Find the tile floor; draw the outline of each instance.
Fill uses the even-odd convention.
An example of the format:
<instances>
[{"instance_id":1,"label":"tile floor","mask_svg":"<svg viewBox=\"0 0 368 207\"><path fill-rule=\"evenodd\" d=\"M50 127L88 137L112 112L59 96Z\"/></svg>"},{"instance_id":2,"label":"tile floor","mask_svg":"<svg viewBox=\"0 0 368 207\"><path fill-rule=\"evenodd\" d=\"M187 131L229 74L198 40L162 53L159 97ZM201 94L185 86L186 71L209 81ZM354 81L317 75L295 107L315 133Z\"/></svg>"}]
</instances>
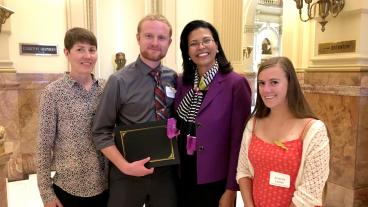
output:
<instances>
[{"instance_id":1,"label":"tile floor","mask_svg":"<svg viewBox=\"0 0 368 207\"><path fill-rule=\"evenodd\" d=\"M26 180L11 182L7 183L7 191L8 203L8 207L43 207L43 205L40 197L39 192L37 185L37 179L35 174L31 175L30 175L28 180Z\"/></svg>"},{"instance_id":2,"label":"tile floor","mask_svg":"<svg viewBox=\"0 0 368 207\"><path fill-rule=\"evenodd\" d=\"M29 180L25 180L7 183L7 191L8 203L8 207L43 207L43 206L39 193L37 186L37 182L36 175L34 174L29 176ZM241 198L240 193L238 193L237 200L237 206L239 207L243 206L243 203Z\"/></svg>"}]
</instances>

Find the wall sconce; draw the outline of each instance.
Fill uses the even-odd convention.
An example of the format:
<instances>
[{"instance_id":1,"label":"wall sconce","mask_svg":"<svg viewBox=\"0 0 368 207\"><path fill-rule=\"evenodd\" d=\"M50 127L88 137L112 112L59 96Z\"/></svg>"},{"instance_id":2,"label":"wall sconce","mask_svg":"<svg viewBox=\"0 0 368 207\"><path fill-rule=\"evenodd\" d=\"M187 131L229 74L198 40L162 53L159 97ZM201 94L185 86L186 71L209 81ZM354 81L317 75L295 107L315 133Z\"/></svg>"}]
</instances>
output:
<instances>
[{"instance_id":1,"label":"wall sconce","mask_svg":"<svg viewBox=\"0 0 368 207\"><path fill-rule=\"evenodd\" d=\"M325 30L325 25L326 25L328 21L325 21L330 12L334 18L335 17L340 13L343 8L345 4L345 0L317 0L319 1L313 3L312 0L304 0L304 1L307 5L307 11L308 19L302 19L303 0L293 0L296 2L296 6L299 11L300 20L304 22L306 22L311 19L315 18L317 4L319 8L319 15L322 19L318 22L321 24L321 31L324 32Z\"/></svg>"},{"instance_id":2,"label":"wall sconce","mask_svg":"<svg viewBox=\"0 0 368 207\"><path fill-rule=\"evenodd\" d=\"M14 13L15 12L1 5L0 6L0 33L1 31L2 25L3 25L10 16L10 15Z\"/></svg>"}]
</instances>

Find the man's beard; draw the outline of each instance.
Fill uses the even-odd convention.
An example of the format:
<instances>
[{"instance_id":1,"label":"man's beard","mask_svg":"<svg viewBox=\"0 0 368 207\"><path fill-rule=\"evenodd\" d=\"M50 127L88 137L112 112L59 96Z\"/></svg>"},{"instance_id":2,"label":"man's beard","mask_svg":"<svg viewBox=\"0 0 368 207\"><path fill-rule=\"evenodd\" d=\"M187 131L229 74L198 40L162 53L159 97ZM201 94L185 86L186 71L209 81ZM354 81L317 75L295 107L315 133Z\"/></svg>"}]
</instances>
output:
<instances>
[{"instance_id":1,"label":"man's beard","mask_svg":"<svg viewBox=\"0 0 368 207\"><path fill-rule=\"evenodd\" d=\"M151 61L159 61L163 58L164 58L166 54L164 54L161 52L157 53L153 53L146 50L145 50L143 51L142 51L141 55L146 59L150 60Z\"/></svg>"}]
</instances>

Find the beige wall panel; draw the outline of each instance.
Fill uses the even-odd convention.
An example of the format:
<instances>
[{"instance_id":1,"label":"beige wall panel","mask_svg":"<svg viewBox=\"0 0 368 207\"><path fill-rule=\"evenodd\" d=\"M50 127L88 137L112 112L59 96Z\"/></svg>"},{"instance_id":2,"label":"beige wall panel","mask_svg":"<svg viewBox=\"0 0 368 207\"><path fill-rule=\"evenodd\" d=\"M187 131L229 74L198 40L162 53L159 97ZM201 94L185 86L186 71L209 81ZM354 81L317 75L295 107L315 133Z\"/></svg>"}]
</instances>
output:
<instances>
[{"instance_id":1,"label":"beige wall panel","mask_svg":"<svg viewBox=\"0 0 368 207\"><path fill-rule=\"evenodd\" d=\"M177 71L178 72L180 71L181 67L178 63L179 62L176 55L178 50L180 50L180 48L179 44L180 40L177 35L178 35L179 31L176 30L177 18L177 8L176 4L177 0L163 0L162 3L161 13L168 19L172 27L172 41L167 53L166 57L163 60L163 64Z\"/></svg>"},{"instance_id":2,"label":"beige wall panel","mask_svg":"<svg viewBox=\"0 0 368 207\"><path fill-rule=\"evenodd\" d=\"M116 52L121 51L126 54L127 64L135 61L139 53L139 49L136 38L137 28L138 21L145 15L145 7L144 0L126 0L122 1L118 0L110 0L108 1L98 1L97 6L98 10L97 15L97 32L99 47L98 46L99 58L99 66L96 72L100 77L107 78L115 71L115 65L114 60Z\"/></svg>"},{"instance_id":3,"label":"beige wall panel","mask_svg":"<svg viewBox=\"0 0 368 207\"><path fill-rule=\"evenodd\" d=\"M214 22L214 2L211 0L203 0L199 1L195 0L185 0L187 1L178 0L176 5L177 7L177 20L175 30L176 28L177 34L176 32L177 44L177 52L176 50L177 65L178 71L182 72L182 60L180 48L180 36L182 31L186 24L193 20L197 20L198 19L207 21L213 24Z\"/></svg>"},{"instance_id":4,"label":"beige wall panel","mask_svg":"<svg viewBox=\"0 0 368 207\"><path fill-rule=\"evenodd\" d=\"M7 0L7 6L16 12L10 17L12 18L11 29L11 34L9 38L9 44L10 58L13 62L18 73L59 73L67 70L67 64L63 52L63 40L66 29L66 15L65 0L32 0L28 1L20 0ZM59 54L58 56L42 56L20 55L19 50L19 43L30 43L53 44L58 44Z\"/></svg>"}]
</instances>

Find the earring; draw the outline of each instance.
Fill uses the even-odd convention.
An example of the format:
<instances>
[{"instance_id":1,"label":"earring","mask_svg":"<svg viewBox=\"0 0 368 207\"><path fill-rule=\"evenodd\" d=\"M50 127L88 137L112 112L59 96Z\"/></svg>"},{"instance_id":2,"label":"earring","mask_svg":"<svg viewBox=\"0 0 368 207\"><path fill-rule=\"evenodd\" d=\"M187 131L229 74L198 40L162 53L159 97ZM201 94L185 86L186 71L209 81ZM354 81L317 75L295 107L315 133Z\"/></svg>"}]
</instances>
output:
<instances>
[{"instance_id":1,"label":"earring","mask_svg":"<svg viewBox=\"0 0 368 207\"><path fill-rule=\"evenodd\" d=\"M217 53L219 53L219 50L217 50Z\"/></svg>"},{"instance_id":2,"label":"earring","mask_svg":"<svg viewBox=\"0 0 368 207\"><path fill-rule=\"evenodd\" d=\"M189 59L190 60L191 60L190 56Z\"/></svg>"}]
</instances>

